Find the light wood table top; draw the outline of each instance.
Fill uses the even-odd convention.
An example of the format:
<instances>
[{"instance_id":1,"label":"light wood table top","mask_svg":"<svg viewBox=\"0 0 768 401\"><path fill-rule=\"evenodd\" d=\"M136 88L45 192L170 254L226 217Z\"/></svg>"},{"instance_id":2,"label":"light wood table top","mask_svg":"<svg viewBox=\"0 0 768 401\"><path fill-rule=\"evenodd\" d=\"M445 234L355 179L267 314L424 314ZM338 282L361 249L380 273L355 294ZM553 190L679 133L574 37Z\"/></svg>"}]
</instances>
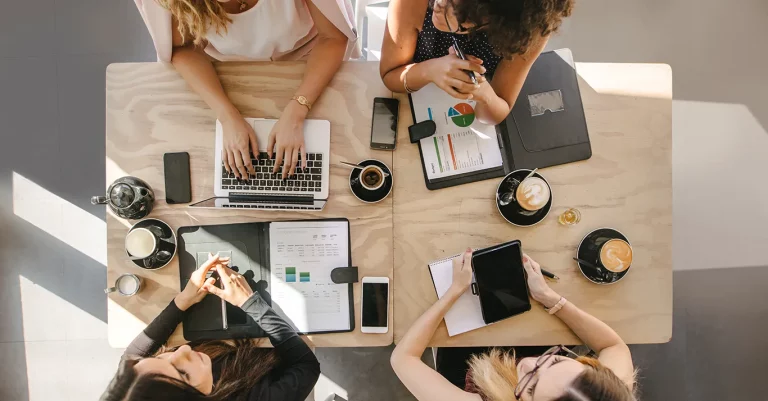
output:
<instances>
[{"instance_id":1,"label":"light wood table top","mask_svg":"<svg viewBox=\"0 0 768 401\"><path fill-rule=\"evenodd\" d=\"M525 228L512 226L501 217L495 205L495 190L501 178L434 191L425 188L417 146L409 143L407 127L413 123L407 97L400 95L400 119L397 150L395 154L394 226L395 266L395 342L402 338L412 324L437 298L427 267L428 262L461 252L468 247L480 248L516 239L521 239L525 252L562 279L551 286L570 301L610 325L629 343L659 343L670 341L672 325L672 100L672 74L668 65L576 63L593 153L592 159L539 170L552 186L554 204L548 217L536 226ZM487 327L449 338L443 322L431 344L445 346L578 344L579 340L560 320L547 314L535 301L531 311ZM626 234L635 249L633 265L626 278L616 284L605 286L593 284L584 278L572 258L581 239L589 232L600 227L612 227ZM558 226L557 216L569 207L579 208L582 215L581 223L571 227Z\"/></svg>"},{"instance_id":2,"label":"light wood table top","mask_svg":"<svg viewBox=\"0 0 768 401\"><path fill-rule=\"evenodd\" d=\"M348 187L349 169L337 166L340 160L355 161L373 157L392 167L392 152L371 150L369 146L373 97L391 97L379 76L378 63L346 62L314 106L307 117L331 121L331 180L330 201L323 212L273 212L242 210L211 210L190 208L186 205L168 205L164 200L163 153L185 151L190 153L193 203L213 196L213 178L215 115L187 85L173 68L157 63L113 64L108 67L106 77L106 141L107 185L122 176L132 175L147 181L154 191L157 199L150 217L161 219L176 229L182 226L282 220L345 217L350 219L353 263L360 267L360 276L393 276L392 196L376 205L363 204L354 197ZM108 304L108 337L112 347L125 347L179 293L179 269L177 257L168 266L156 271L143 270L132 264L124 254L124 239L131 222L119 218L109 212L107 216L108 283L112 283L121 273L130 272L143 277L145 286L138 295L128 298L110 293ZM220 63L215 66L229 98L245 117L278 118L299 85L305 66L302 62L277 63ZM384 346L392 343L393 330L386 334L364 334L360 332L360 284L354 286L355 316L355 331L348 333L313 335L306 337L311 346ZM173 344L184 342L180 325L169 342ZM391 313L389 326L394 326Z\"/></svg>"}]
</instances>

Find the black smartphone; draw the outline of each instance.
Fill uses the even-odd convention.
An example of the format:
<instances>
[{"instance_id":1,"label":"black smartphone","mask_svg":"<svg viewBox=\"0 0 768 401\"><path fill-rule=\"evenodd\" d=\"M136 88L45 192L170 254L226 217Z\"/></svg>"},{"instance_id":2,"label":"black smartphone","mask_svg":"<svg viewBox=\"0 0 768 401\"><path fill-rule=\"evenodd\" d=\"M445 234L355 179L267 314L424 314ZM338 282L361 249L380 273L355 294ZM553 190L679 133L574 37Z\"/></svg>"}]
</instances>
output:
<instances>
[{"instance_id":1,"label":"black smartphone","mask_svg":"<svg viewBox=\"0 0 768 401\"><path fill-rule=\"evenodd\" d=\"M521 241L512 241L503 244L474 252L472 258L472 262L483 318L486 324L490 324L530 310L531 306L522 259Z\"/></svg>"},{"instance_id":2,"label":"black smartphone","mask_svg":"<svg viewBox=\"0 0 768 401\"><path fill-rule=\"evenodd\" d=\"M372 149L387 150L395 150L397 127L397 121L399 102L397 99L389 98L382 98L378 97L374 99L371 133L371 141L370 146Z\"/></svg>"},{"instance_id":3,"label":"black smartphone","mask_svg":"<svg viewBox=\"0 0 768 401\"><path fill-rule=\"evenodd\" d=\"M188 152L179 152L177 153L168 153L164 154L164 171L165 181L166 203L172 204L191 203L190 161Z\"/></svg>"}]
</instances>

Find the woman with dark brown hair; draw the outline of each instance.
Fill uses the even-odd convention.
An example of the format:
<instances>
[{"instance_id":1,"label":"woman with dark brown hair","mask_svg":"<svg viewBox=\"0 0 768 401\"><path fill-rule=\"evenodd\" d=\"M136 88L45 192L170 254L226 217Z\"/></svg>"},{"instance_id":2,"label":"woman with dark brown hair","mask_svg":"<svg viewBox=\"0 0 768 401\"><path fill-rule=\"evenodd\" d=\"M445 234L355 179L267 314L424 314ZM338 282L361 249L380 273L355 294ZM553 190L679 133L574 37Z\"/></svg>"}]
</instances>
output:
<instances>
[{"instance_id":1,"label":"woman with dark brown hair","mask_svg":"<svg viewBox=\"0 0 768 401\"><path fill-rule=\"evenodd\" d=\"M614 330L593 316L583 311L552 290L544 280L539 264L524 254L523 259L530 295L569 327L589 347L597 353L597 359L578 356L564 346L551 347L539 355L517 359L514 353L493 349L472 356L465 364L460 376L461 383L454 383L422 362L421 356L446 313L460 296L466 291L472 281L471 254L470 249L453 261L453 281L450 290L417 320L398 344L391 357L391 363L398 377L419 401L506 401L510 400L535 401L635 401L634 388L634 369L629 349Z\"/></svg>"},{"instance_id":2,"label":"woman with dark brown hair","mask_svg":"<svg viewBox=\"0 0 768 401\"><path fill-rule=\"evenodd\" d=\"M267 400L304 401L314 386L320 374L319 363L313 353L288 323L276 314L258 293L254 293L244 277L226 267L227 260L213 255L201 268L195 271L184 289L148 326L126 349L115 377L102 397L102 401L177 400L224 400L263 401ZM167 349L162 347L183 318L185 311L211 293L240 308L256 321L267 334L274 349L259 348L250 340L200 342ZM205 279L207 271L215 269L220 278L223 288L215 287L213 278Z\"/></svg>"},{"instance_id":3,"label":"woman with dark brown hair","mask_svg":"<svg viewBox=\"0 0 768 401\"><path fill-rule=\"evenodd\" d=\"M394 92L413 92L432 82L455 98L476 100L477 104L475 110L477 118L484 123L497 124L505 119L510 112L532 65L544 48L550 35L558 29L563 18L569 17L574 0L391 0L382 47L380 74L386 86ZM454 39L468 59L460 60L453 50ZM478 82L473 82L466 71L473 71Z\"/></svg>"}]
</instances>

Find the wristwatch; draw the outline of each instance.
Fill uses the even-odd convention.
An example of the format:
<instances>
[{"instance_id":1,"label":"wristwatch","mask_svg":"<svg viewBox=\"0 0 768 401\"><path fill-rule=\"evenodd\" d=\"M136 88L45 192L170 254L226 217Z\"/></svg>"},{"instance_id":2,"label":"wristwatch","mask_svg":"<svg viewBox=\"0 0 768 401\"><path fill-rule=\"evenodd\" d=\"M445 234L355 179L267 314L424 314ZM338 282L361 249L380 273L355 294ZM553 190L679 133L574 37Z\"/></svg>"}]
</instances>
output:
<instances>
[{"instance_id":1,"label":"wristwatch","mask_svg":"<svg viewBox=\"0 0 768 401\"><path fill-rule=\"evenodd\" d=\"M308 111L311 110L312 105L305 96L301 95L297 96L293 96L291 99L296 101L300 104L306 107L307 107Z\"/></svg>"}]
</instances>

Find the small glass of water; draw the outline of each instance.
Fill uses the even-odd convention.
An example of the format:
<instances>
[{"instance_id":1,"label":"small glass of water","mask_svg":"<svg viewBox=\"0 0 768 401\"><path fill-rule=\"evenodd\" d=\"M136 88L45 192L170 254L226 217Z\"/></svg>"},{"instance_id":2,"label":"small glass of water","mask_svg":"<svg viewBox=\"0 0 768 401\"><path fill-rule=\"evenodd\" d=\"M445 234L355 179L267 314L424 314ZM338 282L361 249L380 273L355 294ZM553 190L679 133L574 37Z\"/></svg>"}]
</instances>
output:
<instances>
[{"instance_id":1,"label":"small glass of water","mask_svg":"<svg viewBox=\"0 0 768 401\"><path fill-rule=\"evenodd\" d=\"M575 225L580 222L581 218L580 210L573 208L569 208L563 212L558 218L559 224L566 226Z\"/></svg>"}]
</instances>

